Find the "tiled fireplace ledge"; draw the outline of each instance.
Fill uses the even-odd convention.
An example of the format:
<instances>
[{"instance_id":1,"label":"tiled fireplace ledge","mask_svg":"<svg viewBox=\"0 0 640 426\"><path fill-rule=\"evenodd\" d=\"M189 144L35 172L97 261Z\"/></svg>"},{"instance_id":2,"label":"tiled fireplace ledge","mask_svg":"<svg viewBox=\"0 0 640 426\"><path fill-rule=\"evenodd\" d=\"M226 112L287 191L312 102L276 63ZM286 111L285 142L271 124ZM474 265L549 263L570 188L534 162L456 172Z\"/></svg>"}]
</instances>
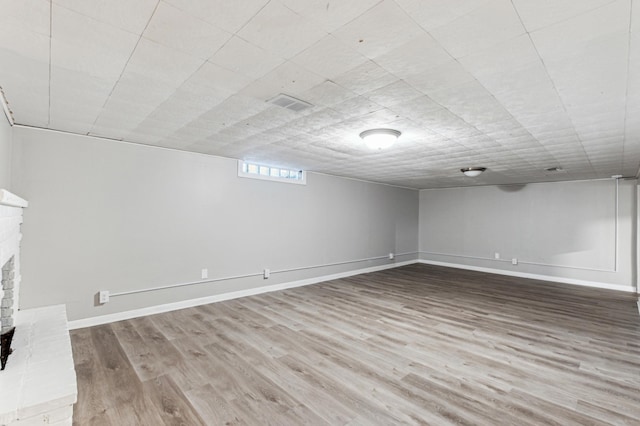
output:
<instances>
[{"instance_id":1,"label":"tiled fireplace ledge","mask_svg":"<svg viewBox=\"0 0 640 426\"><path fill-rule=\"evenodd\" d=\"M5 370L0 372L0 425L72 425L73 404L77 401L77 386L65 306L57 305L48 307L24 310L19 311L16 316L16 330L12 344L13 352L10 356Z\"/></svg>"}]
</instances>

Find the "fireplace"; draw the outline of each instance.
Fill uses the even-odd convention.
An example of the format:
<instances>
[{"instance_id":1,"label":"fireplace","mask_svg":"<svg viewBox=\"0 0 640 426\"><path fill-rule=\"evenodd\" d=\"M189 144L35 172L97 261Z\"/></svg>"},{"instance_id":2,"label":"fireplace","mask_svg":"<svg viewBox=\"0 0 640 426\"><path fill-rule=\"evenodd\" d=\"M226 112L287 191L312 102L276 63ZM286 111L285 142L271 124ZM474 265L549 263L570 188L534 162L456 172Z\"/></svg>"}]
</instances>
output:
<instances>
[{"instance_id":1,"label":"fireplace","mask_svg":"<svg viewBox=\"0 0 640 426\"><path fill-rule=\"evenodd\" d=\"M15 258L13 255L1 269L1 282L2 296L0 300L0 370L4 370L11 350L11 344L14 332L14 291L15 285L14 281L15 277Z\"/></svg>"},{"instance_id":2,"label":"fireplace","mask_svg":"<svg viewBox=\"0 0 640 426\"><path fill-rule=\"evenodd\" d=\"M6 190L0 189L0 261L1 275L0 298L0 323L2 332L14 333L10 350L3 347L0 356L9 355L4 370L0 371L0 424L13 426L43 424L72 425L73 404L77 398L77 386L65 307L61 305L32 309L22 309L18 299L21 280L20 259L21 225L23 221L23 210L28 205L26 201Z\"/></svg>"},{"instance_id":3,"label":"fireplace","mask_svg":"<svg viewBox=\"0 0 640 426\"><path fill-rule=\"evenodd\" d=\"M0 298L0 333L2 337L2 344L0 348L0 356L3 371L10 353L9 344L13 334L18 304L20 276L19 270L20 262L19 255L20 249L22 216L23 210L28 205L26 201L5 190L0 190L0 259L1 275Z\"/></svg>"}]
</instances>

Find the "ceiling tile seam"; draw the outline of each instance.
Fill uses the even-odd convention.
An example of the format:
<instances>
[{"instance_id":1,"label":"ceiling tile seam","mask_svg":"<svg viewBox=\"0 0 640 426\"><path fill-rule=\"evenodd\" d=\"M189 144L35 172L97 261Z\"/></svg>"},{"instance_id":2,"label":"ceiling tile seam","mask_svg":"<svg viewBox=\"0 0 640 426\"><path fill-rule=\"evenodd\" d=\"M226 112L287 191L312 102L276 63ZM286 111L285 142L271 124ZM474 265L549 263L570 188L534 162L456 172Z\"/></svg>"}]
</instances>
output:
<instances>
[{"instance_id":1,"label":"ceiling tile seam","mask_svg":"<svg viewBox=\"0 0 640 426\"><path fill-rule=\"evenodd\" d=\"M272 0L268 0L248 19L246 21L242 26L233 33L232 37L225 41L222 46L221 46L207 59L202 63L200 67L193 72L185 81L188 81L191 77L199 72L202 68L204 66L208 63L224 69L228 71L233 71L223 66L216 64L210 59L225 46L229 43L234 36L257 48L262 49L251 42L238 35L244 27L246 27L265 7L270 4ZM144 37L144 33L146 30L158 6L157 4L151 17L141 35L141 38ZM187 124L189 124L198 119L208 112L204 112L190 122ZM279 59L283 59L286 62L290 62L294 64L295 62L283 58L279 55L277 55ZM286 6L282 5L296 15L301 16L297 13ZM223 103L234 95L230 95L224 99L221 103ZM309 72L313 72L304 67L300 66ZM152 111L151 113L157 111L159 107ZM218 133L216 133L209 135L212 136ZM248 83L246 87L252 83ZM98 118L94 124L96 123L100 116ZM307 46L308 49L311 46ZM181 11L182 9L177 8ZM157 3L159 4L161 0ZM109 97L112 95L110 93ZM296 65L301 66L297 64L296 64ZM208 139L209 137L205 138ZM135 52L135 46L134 49ZM149 40L151 39L146 39ZM136 46L137 48L137 43ZM126 65L125 68L126 70ZM249 77L251 76L246 76ZM113 93L113 88L112 91ZM107 100L108 102L108 97ZM106 106L106 101L105 104Z\"/></svg>"},{"instance_id":2,"label":"ceiling tile seam","mask_svg":"<svg viewBox=\"0 0 640 426\"><path fill-rule=\"evenodd\" d=\"M480 86L484 88L491 97L496 100L497 104L501 106L509 116L511 116L521 127L525 131L544 148L548 155L556 162L558 162L555 156L544 147L529 131L526 127L522 125L510 111L496 98L494 94L485 87L476 77L473 73L469 72L469 73ZM425 28L416 21L413 18L406 10L394 0L394 1L407 17L426 32L449 57L464 69L467 70L461 62L450 53L446 47L441 44L439 40L435 37ZM434 100L427 94L423 92L408 82L402 79L401 80L419 92L422 93L435 103L451 113L482 134L499 143L499 142L476 127L472 125L451 110L440 103ZM523 22L518 12L513 4L513 0L511 0L511 3L525 32L531 40L526 27ZM448 25L453 22L476 11L476 10L482 6L479 6L465 14L460 16L444 25ZM381 66L373 59L371 60L379 66ZM394 73L389 73L397 77ZM540 56L536 49L536 53ZM528 161L527 164L531 164Z\"/></svg>"},{"instance_id":3,"label":"ceiling tile seam","mask_svg":"<svg viewBox=\"0 0 640 426\"><path fill-rule=\"evenodd\" d=\"M249 17L243 25L239 28L232 34L236 35L250 23L264 8L270 4L272 0L268 0L250 17Z\"/></svg>"},{"instance_id":4,"label":"ceiling tile seam","mask_svg":"<svg viewBox=\"0 0 640 426\"><path fill-rule=\"evenodd\" d=\"M450 137L432 128L422 125L411 118L407 117L402 118L414 124L417 128L426 129L430 131L443 138L445 141L465 147L467 149L471 149L463 144L456 141ZM482 132L474 126L471 125L443 106L442 107L443 109L448 111L460 119L471 127L477 130L483 135L490 139L500 146L505 147L501 143L487 135L486 133ZM524 162L530 166L530 167L534 168L534 165L529 162L525 160L515 153L513 154L516 158ZM497 164L502 166L506 166L508 165L500 161L492 160ZM441 151L437 148L435 148L436 153ZM392 106L389 110L393 112ZM436 100L432 102L437 103ZM510 153L512 151L507 149Z\"/></svg>"},{"instance_id":5,"label":"ceiling tile seam","mask_svg":"<svg viewBox=\"0 0 640 426\"><path fill-rule=\"evenodd\" d=\"M584 11L566 18L559 21L553 22L538 28L527 28L522 20L522 24L527 30L527 32L535 32L553 27L557 25L563 24L574 19L585 15L597 10L605 7L620 0L611 0L608 2ZM511 2L519 17L521 16L516 6L513 2L513 0ZM632 4L633 1L634 0L630 0Z\"/></svg>"},{"instance_id":6,"label":"ceiling tile seam","mask_svg":"<svg viewBox=\"0 0 640 426\"><path fill-rule=\"evenodd\" d=\"M363 11L352 19L346 22L340 27L338 29L348 25L353 22L355 21L385 1L386 0L379 0L379 1L375 3L368 8ZM333 36L333 32L329 32L327 33ZM320 21L317 23L321 25ZM288 8L287 6L283 5L284 6ZM395 4L395 0L393 0L394 2Z\"/></svg>"},{"instance_id":7,"label":"ceiling tile seam","mask_svg":"<svg viewBox=\"0 0 640 426\"><path fill-rule=\"evenodd\" d=\"M439 102L435 100L406 81L396 76L392 72L390 74L402 81L428 98L435 104L440 106L443 110L447 111L459 119L471 128L474 129L494 142L505 148L507 148L495 138L482 131ZM403 118L415 124L419 128L428 130L444 138L448 141L452 141L452 139L444 134L432 128L423 125L408 117L406 117L402 114L394 111L393 107L383 107L384 108L388 108L389 110L398 114ZM497 99L496 100L505 110L521 127L524 130L546 150L542 144L520 123L513 116ZM515 156L531 166L532 168L536 166L514 153ZM480 86L484 87L474 76L474 79ZM548 155L555 159L555 157L551 153L547 151ZM487 90L490 95L495 98L492 93ZM452 59L459 63L457 59ZM460 65L464 68L461 63Z\"/></svg>"},{"instance_id":8,"label":"ceiling tile seam","mask_svg":"<svg viewBox=\"0 0 640 426\"><path fill-rule=\"evenodd\" d=\"M630 7L629 20L628 33L627 56L627 60L625 96L625 111L623 125L624 132L623 137L622 155L620 161L620 173L623 173L624 169L624 155L626 146L629 141L627 139L627 121L629 113L629 93L630 75L632 44L632 25L633 9L634 1L630 0ZM640 174L640 163L636 174Z\"/></svg>"},{"instance_id":9,"label":"ceiling tile seam","mask_svg":"<svg viewBox=\"0 0 640 426\"><path fill-rule=\"evenodd\" d=\"M526 27L518 9L515 7L514 0L510 0L511 4L533 47L544 68L544 71L550 82L553 89L561 102L563 110L565 113L572 127L578 141L579 141L591 169L595 174L595 170L586 150L583 142L575 127L575 125L567 109L565 102L557 88L556 85L549 72L547 66L534 41L529 31Z\"/></svg>"},{"instance_id":10,"label":"ceiling tile seam","mask_svg":"<svg viewBox=\"0 0 640 426\"><path fill-rule=\"evenodd\" d=\"M77 10L66 6L62 4L55 0L48 0L57 8L64 9L74 14L80 15L88 20L95 21L101 24L117 30L125 32L136 36L140 36L141 34L126 28L121 27L113 24L113 23L98 19L94 16L88 15Z\"/></svg>"},{"instance_id":11,"label":"ceiling tile seam","mask_svg":"<svg viewBox=\"0 0 640 426\"><path fill-rule=\"evenodd\" d=\"M387 70L375 61L375 59L369 59L373 62L398 79L402 81L417 91L424 94L426 96L433 102L460 119L469 126L499 144L499 142L479 129L475 126L468 122L445 106L431 98L431 97L410 83ZM461 62L450 53L448 49L440 43L440 41L435 37L425 28L419 23L400 5L394 0L393 0L400 10L413 22L435 41L438 45L450 58L464 69L466 69ZM537 141L537 139L517 120L515 118L507 108L499 102L491 92L485 88L477 78L470 72L476 82L486 90L497 102L515 121L519 123L522 128L529 133L532 138ZM472 13L480 7L479 5L478 7L459 17L451 21L441 26L447 25ZM437 134L444 137L448 140L451 139L432 129L427 128ZM519 14L517 15L526 33L527 31L522 21ZM549 155L557 161L553 155L548 151ZM425 126L418 125L421 129ZM528 161L527 164L531 164ZM433 29L440 28L438 27Z\"/></svg>"},{"instance_id":12,"label":"ceiling tile seam","mask_svg":"<svg viewBox=\"0 0 640 426\"><path fill-rule=\"evenodd\" d=\"M161 0L158 0L154 8L147 21L143 30L139 36L137 41L130 54L121 72L102 105L101 110L94 121L91 126L91 130L87 134L87 135L91 133L102 116L104 112L105 108L124 74L143 37L144 32L146 31L158 8L160 4Z\"/></svg>"}]
</instances>

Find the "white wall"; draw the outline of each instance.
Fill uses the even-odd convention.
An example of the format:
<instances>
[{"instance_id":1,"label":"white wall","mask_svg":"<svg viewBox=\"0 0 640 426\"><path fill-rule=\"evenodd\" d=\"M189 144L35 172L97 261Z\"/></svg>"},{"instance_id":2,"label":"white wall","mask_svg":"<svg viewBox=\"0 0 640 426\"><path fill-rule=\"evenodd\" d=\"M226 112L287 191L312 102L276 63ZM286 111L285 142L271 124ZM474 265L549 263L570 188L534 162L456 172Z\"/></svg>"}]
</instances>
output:
<instances>
[{"instance_id":1,"label":"white wall","mask_svg":"<svg viewBox=\"0 0 640 426\"><path fill-rule=\"evenodd\" d=\"M11 184L12 144L13 146L12 137L12 129L4 113L0 111L0 189L4 189L11 190Z\"/></svg>"},{"instance_id":2,"label":"white wall","mask_svg":"<svg viewBox=\"0 0 640 426\"><path fill-rule=\"evenodd\" d=\"M533 184L513 186L494 186L425 190L420 191L420 243L421 259L432 262L441 262L475 268L488 268L515 274L537 274L568 282L598 283L612 288L625 289L635 286L635 269L636 249L635 230L636 218L636 180L619 180L618 203L616 211L616 180L599 180ZM511 265L511 258L518 258L518 265ZM500 253L501 261L494 258L495 252Z\"/></svg>"},{"instance_id":3,"label":"white wall","mask_svg":"<svg viewBox=\"0 0 640 426\"><path fill-rule=\"evenodd\" d=\"M309 266L417 251L418 191L310 173L307 186L238 178L236 160L26 128L14 127L16 173L14 180L15 191L30 202L23 226L21 308L66 303L69 318L73 320L205 296L393 263L383 259L272 275L269 281L256 277L118 297L103 306L96 306L94 295L101 289L117 292L200 280L201 268L208 268L210 278L231 276L259 272L265 267L273 270ZM417 258L415 254L396 258L398 262Z\"/></svg>"}]
</instances>

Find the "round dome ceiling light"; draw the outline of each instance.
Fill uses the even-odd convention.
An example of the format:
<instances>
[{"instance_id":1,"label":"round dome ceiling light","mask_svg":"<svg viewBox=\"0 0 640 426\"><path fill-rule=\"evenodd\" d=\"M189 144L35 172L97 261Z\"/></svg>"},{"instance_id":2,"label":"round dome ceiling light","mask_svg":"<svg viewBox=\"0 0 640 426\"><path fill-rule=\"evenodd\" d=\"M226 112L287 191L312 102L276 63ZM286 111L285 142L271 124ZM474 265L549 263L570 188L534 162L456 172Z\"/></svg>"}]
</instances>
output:
<instances>
[{"instance_id":1,"label":"round dome ceiling light","mask_svg":"<svg viewBox=\"0 0 640 426\"><path fill-rule=\"evenodd\" d=\"M484 167L468 167L460 169L463 174L468 177L476 177L486 170L486 168Z\"/></svg>"},{"instance_id":2,"label":"round dome ceiling light","mask_svg":"<svg viewBox=\"0 0 640 426\"><path fill-rule=\"evenodd\" d=\"M382 129L373 129L364 131L360 133L360 137L364 140L365 145L369 148L375 150L379 150L388 148L392 146L401 134L399 130L380 128Z\"/></svg>"}]
</instances>

